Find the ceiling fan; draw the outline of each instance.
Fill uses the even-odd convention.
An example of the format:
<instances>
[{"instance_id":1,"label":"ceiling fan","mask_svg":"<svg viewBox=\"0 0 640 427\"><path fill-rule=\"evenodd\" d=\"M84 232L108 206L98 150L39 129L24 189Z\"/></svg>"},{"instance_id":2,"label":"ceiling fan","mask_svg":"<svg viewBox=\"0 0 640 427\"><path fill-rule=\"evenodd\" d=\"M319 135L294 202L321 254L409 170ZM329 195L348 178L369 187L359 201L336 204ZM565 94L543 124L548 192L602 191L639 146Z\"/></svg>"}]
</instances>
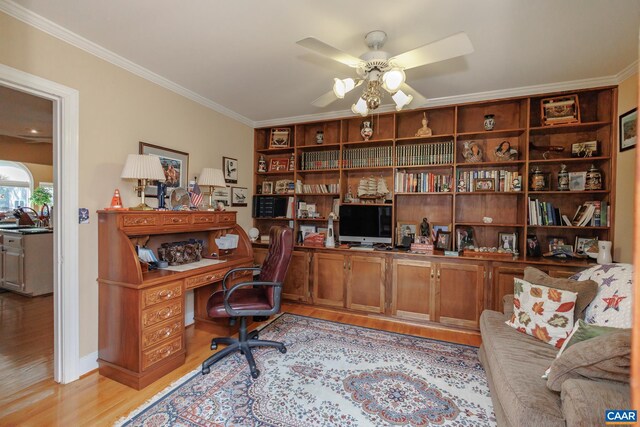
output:
<instances>
[{"instance_id":1,"label":"ceiling fan","mask_svg":"<svg viewBox=\"0 0 640 427\"><path fill-rule=\"evenodd\" d=\"M352 112L366 116L381 104L383 95L382 89L389 93L396 105L398 111L415 99L420 106L426 103L426 98L419 93L405 82L405 70L418 67L472 53L474 49L466 33L461 32L392 57L386 52L381 50L387 38L386 32L379 30L374 30L365 35L365 41L370 50L358 58L331 46L315 38L311 37L300 40L297 44L336 61L356 69L357 78L334 79L333 90L321 96L312 102L314 106L325 107L336 100L344 98L347 93L365 82L366 88L358 100L352 107Z\"/></svg>"}]
</instances>

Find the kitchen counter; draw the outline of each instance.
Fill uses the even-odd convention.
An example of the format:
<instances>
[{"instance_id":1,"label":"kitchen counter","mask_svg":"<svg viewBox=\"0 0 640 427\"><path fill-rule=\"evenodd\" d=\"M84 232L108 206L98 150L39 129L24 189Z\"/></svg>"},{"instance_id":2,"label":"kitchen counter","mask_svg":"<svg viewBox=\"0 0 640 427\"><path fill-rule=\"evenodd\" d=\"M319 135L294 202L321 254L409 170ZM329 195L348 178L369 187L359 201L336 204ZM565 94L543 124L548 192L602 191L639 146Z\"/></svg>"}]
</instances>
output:
<instances>
[{"instance_id":1,"label":"kitchen counter","mask_svg":"<svg viewBox=\"0 0 640 427\"><path fill-rule=\"evenodd\" d=\"M0 288L5 289L29 296L35 296L53 293L53 233L51 229L31 227L22 229L0 229Z\"/></svg>"}]
</instances>

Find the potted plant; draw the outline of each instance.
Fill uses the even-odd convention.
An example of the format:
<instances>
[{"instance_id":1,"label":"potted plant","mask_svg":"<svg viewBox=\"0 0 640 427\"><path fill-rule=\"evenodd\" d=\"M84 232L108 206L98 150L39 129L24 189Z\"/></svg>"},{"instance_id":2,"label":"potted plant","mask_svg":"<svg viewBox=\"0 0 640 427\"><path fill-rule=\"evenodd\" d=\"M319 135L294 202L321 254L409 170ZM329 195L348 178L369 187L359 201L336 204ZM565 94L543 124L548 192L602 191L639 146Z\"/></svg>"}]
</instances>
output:
<instances>
[{"instance_id":1,"label":"potted plant","mask_svg":"<svg viewBox=\"0 0 640 427\"><path fill-rule=\"evenodd\" d=\"M40 186L34 190L30 198L30 202L35 205L41 207L40 212L39 218L43 223L47 223L50 215L49 203L50 204L52 200L52 194L48 190L41 186Z\"/></svg>"}]
</instances>

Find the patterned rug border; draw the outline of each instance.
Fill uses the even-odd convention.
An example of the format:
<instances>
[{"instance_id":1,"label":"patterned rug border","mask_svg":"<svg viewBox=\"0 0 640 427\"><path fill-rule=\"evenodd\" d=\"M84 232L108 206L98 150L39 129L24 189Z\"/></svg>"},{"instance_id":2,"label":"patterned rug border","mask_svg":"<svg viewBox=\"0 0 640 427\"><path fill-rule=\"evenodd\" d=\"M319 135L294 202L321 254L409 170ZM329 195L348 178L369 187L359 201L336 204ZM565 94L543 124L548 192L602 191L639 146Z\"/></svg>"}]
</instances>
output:
<instances>
[{"instance_id":1,"label":"patterned rug border","mask_svg":"<svg viewBox=\"0 0 640 427\"><path fill-rule=\"evenodd\" d=\"M201 368L197 368L172 383L156 394L127 415L120 418L114 423L114 427L124 427L135 418L143 414L153 408L162 400L169 397L178 390L185 384L197 376L201 374ZM390 331L338 321L318 318L311 316L286 312L281 312L265 325L260 326L257 330L262 331L275 324L284 316L289 316L310 319L324 323L331 323L364 329L372 331L383 332L394 335L420 339L423 340L432 341L474 349L479 347L467 344L455 343L439 339L419 336L405 333Z\"/></svg>"}]
</instances>

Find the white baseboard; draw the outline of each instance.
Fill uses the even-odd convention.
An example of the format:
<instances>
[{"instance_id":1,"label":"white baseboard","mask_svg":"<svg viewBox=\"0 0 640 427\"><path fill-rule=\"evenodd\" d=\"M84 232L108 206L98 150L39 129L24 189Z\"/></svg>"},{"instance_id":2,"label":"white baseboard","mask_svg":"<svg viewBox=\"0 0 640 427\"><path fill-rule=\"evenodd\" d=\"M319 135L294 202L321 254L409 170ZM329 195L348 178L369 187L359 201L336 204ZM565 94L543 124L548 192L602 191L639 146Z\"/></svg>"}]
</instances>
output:
<instances>
[{"instance_id":1,"label":"white baseboard","mask_svg":"<svg viewBox=\"0 0 640 427\"><path fill-rule=\"evenodd\" d=\"M98 357L98 352L96 351L80 358L78 366L78 375L81 376L94 370L98 369L98 365L97 361Z\"/></svg>"}]
</instances>

